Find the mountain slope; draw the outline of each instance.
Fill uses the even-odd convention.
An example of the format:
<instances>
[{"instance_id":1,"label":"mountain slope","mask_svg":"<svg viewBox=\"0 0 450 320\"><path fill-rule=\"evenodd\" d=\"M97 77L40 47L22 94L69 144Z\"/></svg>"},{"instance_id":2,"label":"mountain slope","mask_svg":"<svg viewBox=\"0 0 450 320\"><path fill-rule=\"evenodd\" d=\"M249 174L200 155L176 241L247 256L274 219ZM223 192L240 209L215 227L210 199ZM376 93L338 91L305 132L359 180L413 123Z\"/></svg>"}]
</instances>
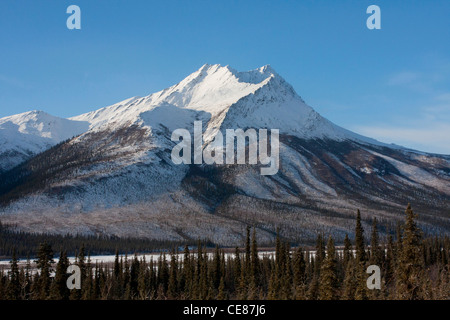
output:
<instances>
[{"instance_id":1,"label":"mountain slope","mask_svg":"<svg viewBox=\"0 0 450 320\"><path fill-rule=\"evenodd\" d=\"M246 72L238 72L230 68L217 65L205 65L176 85L145 97L136 97L68 120L85 126L79 136L45 151L2 175L0 185L1 219L16 223L26 230L58 232L74 232L140 236L169 239L193 239L206 237L221 244L236 245L246 224L256 225L264 239L272 239L278 225L291 240L307 242L318 232L333 233L339 240L352 231L354 211L360 207L368 231L371 217L376 216L384 223L384 233L402 218L399 214L409 201L420 211L422 228L430 232L450 232L450 157L423 153L381 143L341 128L319 115L298 96L292 87L269 66ZM194 121L203 121L205 147L218 133L233 128L280 129L280 170L275 176L260 176L259 165L175 165L169 156L175 143L171 139L172 130L183 128L192 133Z\"/></svg>"},{"instance_id":2,"label":"mountain slope","mask_svg":"<svg viewBox=\"0 0 450 320\"><path fill-rule=\"evenodd\" d=\"M375 140L358 135L333 124L318 114L299 97L291 86L269 66L246 72L238 72L228 66L212 65L206 64L179 83L169 88L145 97L134 97L102 109L71 118L73 120L89 122L91 130L111 129L135 123L142 124L143 120L140 115L164 103L183 109L193 110L209 114L211 120L207 129L205 140L209 140L215 134L213 128L218 128L226 118L229 128L239 127L244 128L248 127L267 128L282 128L284 133L292 134L304 138L322 138L343 139L347 138L358 139L375 144L381 144Z\"/></svg>"},{"instance_id":3,"label":"mountain slope","mask_svg":"<svg viewBox=\"0 0 450 320\"><path fill-rule=\"evenodd\" d=\"M55 117L41 111L32 111L0 119L0 172L10 169L38 153L43 151L60 142L66 140L86 131L88 128L88 123Z\"/></svg>"}]
</instances>

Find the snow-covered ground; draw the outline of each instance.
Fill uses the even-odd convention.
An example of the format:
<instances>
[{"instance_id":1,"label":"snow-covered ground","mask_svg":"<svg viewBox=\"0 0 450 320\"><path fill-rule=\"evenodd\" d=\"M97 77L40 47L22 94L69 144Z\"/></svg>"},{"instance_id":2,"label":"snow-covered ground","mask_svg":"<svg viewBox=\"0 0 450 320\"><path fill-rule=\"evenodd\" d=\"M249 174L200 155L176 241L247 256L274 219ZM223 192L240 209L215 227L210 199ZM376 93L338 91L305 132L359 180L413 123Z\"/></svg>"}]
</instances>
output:
<instances>
[{"instance_id":1,"label":"snow-covered ground","mask_svg":"<svg viewBox=\"0 0 450 320\"><path fill-rule=\"evenodd\" d=\"M90 256L90 263L95 265L96 263L100 264L101 263L106 264L115 262L115 255L100 255L96 256ZM140 260L145 259L146 263L152 261L157 262L161 258L163 253L155 253L151 254L141 254L136 256ZM262 251L258 254L260 258L267 257L273 257L276 253L273 251ZM0 260L0 268L8 268L10 265L10 260ZM120 255L118 259L122 258L123 260L128 259L129 263L133 258L134 260L135 255ZM26 259L21 259L17 261L20 267L26 265L27 261ZM180 253L176 255L178 261L182 261L184 258L184 253ZM234 253L225 253L225 260L228 257L235 257ZM76 260L75 257L68 257L70 263L75 263ZM207 255L211 260L213 257L214 253L208 251ZM166 257L167 261L170 261L170 254L166 252ZM30 258L30 263L34 265L34 260ZM54 262L58 263L59 259L55 257ZM195 255L195 250L190 252ZM88 261L88 257L86 257L86 264Z\"/></svg>"}]
</instances>

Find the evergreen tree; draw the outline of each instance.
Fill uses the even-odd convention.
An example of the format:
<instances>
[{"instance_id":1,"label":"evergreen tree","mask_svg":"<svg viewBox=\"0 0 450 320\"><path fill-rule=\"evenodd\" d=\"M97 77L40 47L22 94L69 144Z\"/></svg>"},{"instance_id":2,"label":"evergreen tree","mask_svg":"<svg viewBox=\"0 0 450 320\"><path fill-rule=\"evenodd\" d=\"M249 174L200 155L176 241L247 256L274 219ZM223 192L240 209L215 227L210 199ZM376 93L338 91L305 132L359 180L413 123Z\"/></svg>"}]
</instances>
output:
<instances>
[{"instance_id":1,"label":"evergreen tree","mask_svg":"<svg viewBox=\"0 0 450 320\"><path fill-rule=\"evenodd\" d=\"M251 250L250 231L250 226L247 226L246 231L245 253L245 270L248 275L250 273L251 265Z\"/></svg>"},{"instance_id":2,"label":"evergreen tree","mask_svg":"<svg viewBox=\"0 0 450 320\"><path fill-rule=\"evenodd\" d=\"M361 215L359 210L357 210L357 216L355 230L355 249L356 253L355 270L356 285L355 292L355 300L365 300L368 298L367 293L366 272L365 268L366 262L366 254L364 240L364 230L361 221Z\"/></svg>"},{"instance_id":3,"label":"evergreen tree","mask_svg":"<svg viewBox=\"0 0 450 320\"><path fill-rule=\"evenodd\" d=\"M336 260L336 253L335 249L334 242L330 235L327 245L327 253L321 268L319 284L319 300L336 300L338 296L338 288Z\"/></svg>"},{"instance_id":4,"label":"evergreen tree","mask_svg":"<svg viewBox=\"0 0 450 320\"><path fill-rule=\"evenodd\" d=\"M200 285L199 298L203 300L207 298L209 294L209 289L208 291L209 286L208 284L209 280L208 275L208 258L207 251L205 250L201 259L200 270Z\"/></svg>"},{"instance_id":5,"label":"evergreen tree","mask_svg":"<svg viewBox=\"0 0 450 320\"><path fill-rule=\"evenodd\" d=\"M140 300L145 300L147 299L149 295L150 281L150 275L149 268L144 257L140 264L140 268L138 278L138 295Z\"/></svg>"},{"instance_id":6,"label":"evergreen tree","mask_svg":"<svg viewBox=\"0 0 450 320\"><path fill-rule=\"evenodd\" d=\"M310 300L316 300L318 299L319 289L319 281L320 275L319 270L317 266L316 260L315 258L311 258L311 264L312 274L307 293L307 299Z\"/></svg>"},{"instance_id":7,"label":"evergreen tree","mask_svg":"<svg viewBox=\"0 0 450 320\"><path fill-rule=\"evenodd\" d=\"M358 300L367 300L368 298L367 277L365 265L363 263L356 261L355 264L355 276L356 280L355 299Z\"/></svg>"},{"instance_id":8,"label":"evergreen tree","mask_svg":"<svg viewBox=\"0 0 450 320\"><path fill-rule=\"evenodd\" d=\"M393 238L391 235L388 238L388 242L386 250L385 271L385 280L386 286L390 286L393 281L394 276L395 264L395 256Z\"/></svg>"},{"instance_id":9,"label":"evergreen tree","mask_svg":"<svg viewBox=\"0 0 450 320\"><path fill-rule=\"evenodd\" d=\"M234 288L237 289L239 288L239 282L241 274L241 264L240 251L238 247L235 248L234 268L234 275L233 280L234 278Z\"/></svg>"},{"instance_id":10,"label":"evergreen tree","mask_svg":"<svg viewBox=\"0 0 450 320\"><path fill-rule=\"evenodd\" d=\"M51 281L50 275L53 270L52 267L52 263L54 263L53 256L53 251L50 245L45 242L40 244L37 256L37 260L35 261L39 270L39 275L36 283L37 295L37 299L44 300L48 298L50 289Z\"/></svg>"},{"instance_id":11,"label":"evergreen tree","mask_svg":"<svg viewBox=\"0 0 450 320\"><path fill-rule=\"evenodd\" d=\"M379 237L377 225L377 219L373 218L371 237L370 258L369 263L372 265L376 265L380 267L381 268L383 261L384 255L379 242Z\"/></svg>"},{"instance_id":12,"label":"evergreen tree","mask_svg":"<svg viewBox=\"0 0 450 320\"><path fill-rule=\"evenodd\" d=\"M85 268L85 277L84 282L82 285L82 297L80 297L84 300L94 300L94 275L91 262L90 255L89 253L88 255L87 262Z\"/></svg>"},{"instance_id":13,"label":"evergreen tree","mask_svg":"<svg viewBox=\"0 0 450 320\"><path fill-rule=\"evenodd\" d=\"M409 203L406 212L406 222L404 228L402 243L402 247L399 256L399 260L397 274L397 294L400 299L413 300L420 298L424 264L421 244L421 231L417 226L415 220L416 217Z\"/></svg>"},{"instance_id":14,"label":"evergreen tree","mask_svg":"<svg viewBox=\"0 0 450 320\"><path fill-rule=\"evenodd\" d=\"M306 277L306 263L303 250L302 247L298 247L294 254L293 265L294 286L296 290L297 291L301 291L305 283ZM298 294L296 298L299 298Z\"/></svg>"},{"instance_id":15,"label":"evergreen tree","mask_svg":"<svg viewBox=\"0 0 450 320\"><path fill-rule=\"evenodd\" d=\"M259 260L257 243L256 236L256 229L254 228L253 230L251 242L251 274L250 272L251 284L256 288L259 284Z\"/></svg>"},{"instance_id":16,"label":"evergreen tree","mask_svg":"<svg viewBox=\"0 0 450 320\"><path fill-rule=\"evenodd\" d=\"M20 282L20 277L18 264L18 260L16 255L16 251L14 248L13 251L12 259L10 262L11 268L9 274L9 281L6 290L6 295L7 299L12 300L18 300L21 298L20 293L21 293Z\"/></svg>"},{"instance_id":17,"label":"evergreen tree","mask_svg":"<svg viewBox=\"0 0 450 320\"><path fill-rule=\"evenodd\" d=\"M290 247L289 243L285 242L284 242L282 246L282 249L284 253L282 256L283 257L282 274L279 278L281 287L280 298L285 300L290 299L291 299L292 295L292 274L290 254Z\"/></svg>"},{"instance_id":18,"label":"evergreen tree","mask_svg":"<svg viewBox=\"0 0 450 320\"><path fill-rule=\"evenodd\" d=\"M184 254L182 266L183 268L181 275L180 285L180 289L184 292L186 298L189 298L192 285L192 266L190 253L189 248L186 244L184 250Z\"/></svg>"},{"instance_id":19,"label":"evergreen tree","mask_svg":"<svg viewBox=\"0 0 450 320\"><path fill-rule=\"evenodd\" d=\"M178 266L177 257L175 252L171 252L171 258L169 274L168 287L168 297L171 299L177 299L178 289L177 274L178 270Z\"/></svg>"},{"instance_id":20,"label":"evergreen tree","mask_svg":"<svg viewBox=\"0 0 450 320\"><path fill-rule=\"evenodd\" d=\"M356 259L358 263L360 263L365 264L366 260L366 256L364 240L364 230L361 221L361 215L359 209L357 211L357 215L355 233L355 239Z\"/></svg>"},{"instance_id":21,"label":"evergreen tree","mask_svg":"<svg viewBox=\"0 0 450 320\"><path fill-rule=\"evenodd\" d=\"M60 257L56 267L55 276L53 281L51 285L50 294L50 299L57 300L64 300L68 299L70 293L67 287L67 281L68 277L67 273L67 269L69 266L69 261L65 252L60 252Z\"/></svg>"},{"instance_id":22,"label":"evergreen tree","mask_svg":"<svg viewBox=\"0 0 450 320\"><path fill-rule=\"evenodd\" d=\"M27 259L24 272L24 279L22 283L22 297L24 300L28 300L30 298L31 292L32 281L31 268L31 264L29 256L27 256Z\"/></svg>"},{"instance_id":23,"label":"evergreen tree","mask_svg":"<svg viewBox=\"0 0 450 320\"><path fill-rule=\"evenodd\" d=\"M119 255L119 251L116 249L115 255L114 268L114 276L116 281L118 280L122 271L120 267Z\"/></svg>"},{"instance_id":24,"label":"evergreen tree","mask_svg":"<svg viewBox=\"0 0 450 320\"><path fill-rule=\"evenodd\" d=\"M226 299L225 284L224 279L225 278L221 277L220 284L218 290L217 300L224 300Z\"/></svg>"},{"instance_id":25,"label":"evergreen tree","mask_svg":"<svg viewBox=\"0 0 450 320\"><path fill-rule=\"evenodd\" d=\"M221 261L221 256L220 254L219 247L216 245L213 258L213 264L212 277L213 287L217 290L220 284L220 279L222 278Z\"/></svg>"},{"instance_id":26,"label":"evergreen tree","mask_svg":"<svg viewBox=\"0 0 450 320\"><path fill-rule=\"evenodd\" d=\"M279 300L280 298L280 284L279 279L277 275L276 270L275 268L272 268L272 273L271 271L270 278L268 288L268 299L271 300Z\"/></svg>"},{"instance_id":27,"label":"evergreen tree","mask_svg":"<svg viewBox=\"0 0 450 320\"><path fill-rule=\"evenodd\" d=\"M315 261L317 265L317 267L320 271L320 268L321 264L325 257L325 249L323 236L322 234L318 234L316 242L316 256Z\"/></svg>"},{"instance_id":28,"label":"evergreen tree","mask_svg":"<svg viewBox=\"0 0 450 320\"><path fill-rule=\"evenodd\" d=\"M168 288L169 276L170 276L168 263L167 262L166 255L167 254L163 253L159 260L158 267L158 282L162 287L164 295L167 293Z\"/></svg>"},{"instance_id":29,"label":"evergreen tree","mask_svg":"<svg viewBox=\"0 0 450 320\"><path fill-rule=\"evenodd\" d=\"M86 261L83 247L75 256L76 263L84 272L82 283L82 299L242 299L424 299L449 299L449 268L450 240L448 236L423 237L415 221L416 217L409 205L406 212L406 222L403 228L398 228L396 241L389 235L386 242L381 242L378 233L376 219L372 221L371 245L368 249L364 242L361 218L358 214L355 232L357 257L353 257L352 246L349 237L345 236L343 252L338 254L331 236L324 247L322 234L318 236L314 253L305 252L301 247L291 252L289 243L281 240L277 229L275 256L259 258L256 237L256 228L252 233L249 241L249 228L243 255L237 247L234 255L227 255L217 246L211 258L199 241L197 255L189 253L189 248L185 246L183 263L175 252L171 252L170 261L166 261L166 254L162 253L158 261L154 263L152 258L148 264L143 257L140 261L135 253L134 259L121 258L117 249L114 264L91 264L89 253ZM32 272L29 258L25 267L19 268L16 254L11 246L11 267L4 269L0 265L0 299L67 299L68 291L66 285L68 260L66 252L62 250L53 281L49 275L52 270L53 254L50 245L42 243L37 256L37 272ZM365 269L369 263L380 265L383 291L368 290L366 283L368 276ZM78 293L71 292L70 299L79 299ZM3 241L0 246L6 252Z\"/></svg>"},{"instance_id":30,"label":"evergreen tree","mask_svg":"<svg viewBox=\"0 0 450 320\"><path fill-rule=\"evenodd\" d=\"M93 294L93 299L98 300L96 299L100 299L101 295L100 272L98 263L96 261L94 275Z\"/></svg>"},{"instance_id":31,"label":"evergreen tree","mask_svg":"<svg viewBox=\"0 0 450 320\"><path fill-rule=\"evenodd\" d=\"M353 259L352 245L350 240L348 236L348 234L346 234L344 241L343 257L343 261L344 271L347 267L347 265L350 260Z\"/></svg>"},{"instance_id":32,"label":"evergreen tree","mask_svg":"<svg viewBox=\"0 0 450 320\"><path fill-rule=\"evenodd\" d=\"M325 257L325 249L323 237L321 234L318 234L316 242L316 253L313 262L313 273L311 281L309 287L307 295L309 300L314 300L318 299L319 291L319 286L320 274L322 263Z\"/></svg>"},{"instance_id":33,"label":"evergreen tree","mask_svg":"<svg viewBox=\"0 0 450 320\"><path fill-rule=\"evenodd\" d=\"M354 300L355 298L356 288L357 284L355 276L356 269L355 268L356 262L354 259L350 259L348 262L345 270L345 274L343 284L343 299L346 300Z\"/></svg>"},{"instance_id":34,"label":"evergreen tree","mask_svg":"<svg viewBox=\"0 0 450 320\"><path fill-rule=\"evenodd\" d=\"M136 253L132 261L130 269L130 285L131 297L135 298L138 294L138 281L140 269L140 262L137 256L137 254Z\"/></svg>"},{"instance_id":35,"label":"evergreen tree","mask_svg":"<svg viewBox=\"0 0 450 320\"><path fill-rule=\"evenodd\" d=\"M120 251L116 250L115 257L113 272L112 287L112 293L113 299L120 299L122 295L124 290L123 285L123 268L122 257L119 257L119 252Z\"/></svg>"}]
</instances>

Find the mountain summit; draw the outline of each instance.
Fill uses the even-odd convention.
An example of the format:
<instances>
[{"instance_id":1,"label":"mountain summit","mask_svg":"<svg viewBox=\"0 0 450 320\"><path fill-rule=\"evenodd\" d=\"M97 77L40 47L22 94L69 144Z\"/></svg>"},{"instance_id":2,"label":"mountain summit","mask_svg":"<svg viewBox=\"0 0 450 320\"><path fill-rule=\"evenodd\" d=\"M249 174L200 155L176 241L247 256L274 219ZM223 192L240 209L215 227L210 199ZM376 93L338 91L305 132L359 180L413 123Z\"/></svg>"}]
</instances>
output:
<instances>
[{"instance_id":1,"label":"mountain summit","mask_svg":"<svg viewBox=\"0 0 450 320\"><path fill-rule=\"evenodd\" d=\"M60 142L78 135L84 132L88 129L88 123L73 121L52 116L42 111L35 110L0 119L0 172L10 169L29 158L33 155L43 151Z\"/></svg>"},{"instance_id":2,"label":"mountain summit","mask_svg":"<svg viewBox=\"0 0 450 320\"><path fill-rule=\"evenodd\" d=\"M319 232L332 233L338 241L351 231L355 209L361 209L366 224L373 215L389 225L394 225L407 202L411 202L421 213L422 228L430 232L450 232L450 222L450 157L428 154L382 143L359 135L333 124L308 106L289 84L268 65L248 72L239 72L227 66L205 65L176 85L144 97L134 97L104 108L68 119L60 119L41 113L32 112L0 119L0 145L4 146L0 160L4 169L0 176L0 215L2 221L13 222L23 229L44 232L128 235L171 240L206 238L225 245L237 245L247 224L255 225L264 241L272 239L278 226L286 237L298 241L309 241ZM170 138L174 129L185 129L192 132L194 121L203 121L204 147L213 140L219 131L224 133L226 129L280 129L280 170L275 176L260 176L258 165L176 165L171 160L171 151L175 144Z\"/></svg>"},{"instance_id":3,"label":"mountain summit","mask_svg":"<svg viewBox=\"0 0 450 320\"><path fill-rule=\"evenodd\" d=\"M208 116L211 120L208 126L207 134L214 135L214 129L218 129L222 126L229 128L279 128L284 133L292 134L304 138L328 138L338 140L350 138L376 143L375 140L363 137L335 125L322 117L303 101L296 93L293 87L289 84L268 65L246 72L239 72L227 66L205 64L198 70L187 77L176 85L145 97L134 97L105 108L75 117L70 120L90 122L90 129L98 130L132 124L142 124L146 120L141 115L150 113L162 106L166 106L169 118L173 113L172 107L179 113L187 112L177 109L185 109L199 112ZM162 109L157 113L164 113Z\"/></svg>"}]
</instances>

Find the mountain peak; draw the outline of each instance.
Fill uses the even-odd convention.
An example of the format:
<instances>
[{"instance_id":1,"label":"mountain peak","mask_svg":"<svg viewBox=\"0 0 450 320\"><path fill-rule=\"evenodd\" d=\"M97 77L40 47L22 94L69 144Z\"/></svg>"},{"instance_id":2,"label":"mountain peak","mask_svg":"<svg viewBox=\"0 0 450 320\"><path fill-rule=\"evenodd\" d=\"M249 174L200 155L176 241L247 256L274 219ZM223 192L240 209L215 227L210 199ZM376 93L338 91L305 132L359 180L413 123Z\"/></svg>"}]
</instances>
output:
<instances>
[{"instance_id":1,"label":"mountain peak","mask_svg":"<svg viewBox=\"0 0 450 320\"><path fill-rule=\"evenodd\" d=\"M190 75L182 81L203 78L214 74L218 74L222 75L222 80L224 80L226 76L235 78L239 81L245 83L256 84L260 83L269 78L273 78L277 77L282 79L276 71L268 64L253 70L239 72L228 65L224 66L217 64L205 64L199 69Z\"/></svg>"},{"instance_id":2,"label":"mountain peak","mask_svg":"<svg viewBox=\"0 0 450 320\"><path fill-rule=\"evenodd\" d=\"M293 87L282 78L269 64L252 70L240 72L228 66L223 66L219 64L204 64L201 68L189 75L177 84L161 91L142 98L128 100L87 114L72 118L74 120L81 120L90 122L92 128L111 128L127 125L131 123L145 123L141 115L162 105L169 105L182 109L189 109L209 114L211 119L208 128L217 130L225 120L226 125L234 127L238 125L242 127L281 128L284 132L309 137L315 137L332 136L336 134L335 126L325 121L297 95Z\"/></svg>"},{"instance_id":3,"label":"mountain peak","mask_svg":"<svg viewBox=\"0 0 450 320\"><path fill-rule=\"evenodd\" d=\"M51 116L45 112L41 110L30 110L32 111L27 111L22 113L13 115L3 118L1 119L14 118L18 118L16 119L23 118L29 118L35 116L42 116L44 115Z\"/></svg>"},{"instance_id":4,"label":"mountain peak","mask_svg":"<svg viewBox=\"0 0 450 320\"><path fill-rule=\"evenodd\" d=\"M257 69L255 69L261 73L261 74L279 76L277 72L272 68L270 64L267 64Z\"/></svg>"},{"instance_id":5,"label":"mountain peak","mask_svg":"<svg viewBox=\"0 0 450 320\"><path fill-rule=\"evenodd\" d=\"M23 113L26 114L32 115L47 114L44 111L40 110L32 110L28 112Z\"/></svg>"}]
</instances>

